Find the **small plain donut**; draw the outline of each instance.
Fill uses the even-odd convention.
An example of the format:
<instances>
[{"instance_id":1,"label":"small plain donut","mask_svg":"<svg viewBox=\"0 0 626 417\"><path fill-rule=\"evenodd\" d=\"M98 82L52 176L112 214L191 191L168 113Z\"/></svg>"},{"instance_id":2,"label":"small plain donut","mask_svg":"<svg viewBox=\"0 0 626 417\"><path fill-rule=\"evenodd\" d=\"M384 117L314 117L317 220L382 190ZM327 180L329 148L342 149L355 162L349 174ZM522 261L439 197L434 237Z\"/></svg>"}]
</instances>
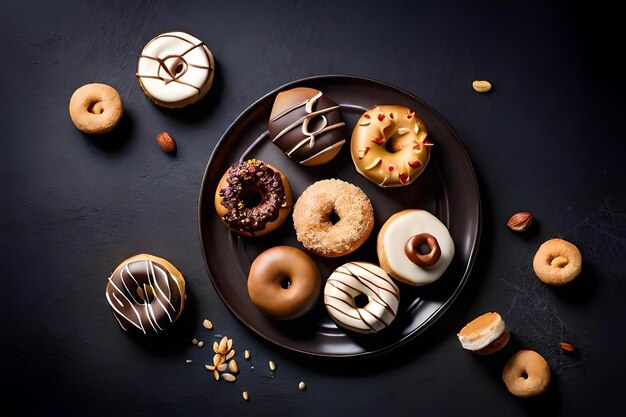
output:
<instances>
[{"instance_id":1,"label":"small plain donut","mask_svg":"<svg viewBox=\"0 0 626 417\"><path fill-rule=\"evenodd\" d=\"M407 209L394 214L384 223L378 235L377 244L377 250L380 266L392 277L406 284L417 286L429 284L440 278L446 270L454 257L455 251L454 243L446 226L436 217L427 211L419 209Z\"/></svg>"},{"instance_id":2,"label":"small plain donut","mask_svg":"<svg viewBox=\"0 0 626 417\"><path fill-rule=\"evenodd\" d=\"M381 187L397 187L411 184L424 170L429 160L431 144L427 138L428 134L426 127L421 119L407 107L394 105L380 105L364 113L358 121L353 131L351 141L351 155L357 171L366 178Z\"/></svg>"},{"instance_id":3,"label":"small plain donut","mask_svg":"<svg viewBox=\"0 0 626 417\"><path fill-rule=\"evenodd\" d=\"M366 241L372 230L374 223L374 213L370 200L360 188L347 182L335 179L317 181L307 188L297 200L294 209L293 218L297 239L307 249L321 256L328 257L336 257L345 255L354 251Z\"/></svg>"},{"instance_id":4,"label":"small plain donut","mask_svg":"<svg viewBox=\"0 0 626 417\"><path fill-rule=\"evenodd\" d=\"M538 395L544 392L548 387L550 382L551 374L549 366L547 362L541 355L534 351L530 350L521 350L514 354L504 367L502 378L509 392L519 397L530 397Z\"/></svg>"},{"instance_id":5,"label":"small plain donut","mask_svg":"<svg viewBox=\"0 0 626 417\"><path fill-rule=\"evenodd\" d=\"M147 254L139 254L125 260L117 267L108 279L106 290L106 297L115 317L123 330L134 333L149 335L160 333L170 327L180 316L184 310L186 298L185 293L185 281L180 271L165 259Z\"/></svg>"},{"instance_id":6,"label":"small plain donut","mask_svg":"<svg viewBox=\"0 0 626 417\"><path fill-rule=\"evenodd\" d=\"M542 244L535 255L533 262L533 268L538 278L547 284L554 285L563 285L572 281L580 274L582 266L582 255L576 246L571 243L561 239L556 238L547 241Z\"/></svg>"},{"instance_id":7,"label":"small plain donut","mask_svg":"<svg viewBox=\"0 0 626 417\"><path fill-rule=\"evenodd\" d=\"M204 42L185 32L169 32L158 35L146 44L139 58L136 73L141 87L150 100L161 106L171 108L181 108L198 101L207 94L213 82L215 67L214 57Z\"/></svg>"},{"instance_id":8,"label":"small plain donut","mask_svg":"<svg viewBox=\"0 0 626 417\"><path fill-rule=\"evenodd\" d=\"M108 85L99 83L93 83L84 85L76 90L71 97L69 104L69 111L71 119L75 126L84 133L91 134L102 134L110 131L118 125L123 113L123 106L119 93L112 87Z\"/></svg>"},{"instance_id":9,"label":"small plain donut","mask_svg":"<svg viewBox=\"0 0 626 417\"><path fill-rule=\"evenodd\" d=\"M308 312L315 304L319 297L321 288L321 277L319 269L313 260L305 253L299 249L287 246L278 246L269 249L260 254L252 263L248 278L247 286L249 295L253 304L268 316L277 319L291 319L299 317Z\"/></svg>"},{"instance_id":10,"label":"small plain donut","mask_svg":"<svg viewBox=\"0 0 626 417\"><path fill-rule=\"evenodd\" d=\"M500 350L507 344L510 339L510 334L505 325L504 321L498 313L494 312L488 312L476 318L463 327L457 335L462 347L480 355L486 355L494 353Z\"/></svg>"},{"instance_id":11,"label":"small plain donut","mask_svg":"<svg viewBox=\"0 0 626 417\"><path fill-rule=\"evenodd\" d=\"M251 159L246 161L233 164L224 174L217 187L214 202L217 213L224 224L234 232L242 236L251 237L264 235L276 229L286 220L293 204L292 192L286 177L281 171L271 165L257 159Z\"/></svg>"},{"instance_id":12,"label":"small plain donut","mask_svg":"<svg viewBox=\"0 0 626 417\"><path fill-rule=\"evenodd\" d=\"M328 313L337 325L352 331L365 334L378 332L389 326L396 317L400 298L399 289L388 275L376 265L365 262L349 262L336 269L329 277L324 289L324 300Z\"/></svg>"}]
</instances>

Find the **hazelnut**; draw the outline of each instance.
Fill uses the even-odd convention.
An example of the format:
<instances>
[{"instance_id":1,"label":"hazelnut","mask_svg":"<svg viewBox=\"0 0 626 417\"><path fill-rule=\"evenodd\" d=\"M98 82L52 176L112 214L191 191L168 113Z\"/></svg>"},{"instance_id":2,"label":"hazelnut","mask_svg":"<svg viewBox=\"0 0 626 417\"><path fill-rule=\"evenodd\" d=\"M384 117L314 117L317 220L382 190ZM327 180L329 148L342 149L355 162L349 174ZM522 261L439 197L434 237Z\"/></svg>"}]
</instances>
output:
<instances>
[{"instance_id":1,"label":"hazelnut","mask_svg":"<svg viewBox=\"0 0 626 417\"><path fill-rule=\"evenodd\" d=\"M176 143L174 139L166 132L160 132L156 137L156 141L160 149L166 152L172 152L177 149L176 148Z\"/></svg>"},{"instance_id":2,"label":"hazelnut","mask_svg":"<svg viewBox=\"0 0 626 417\"><path fill-rule=\"evenodd\" d=\"M520 212L515 214L508 220L507 225L510 229L518 232L525 231L529 228L532 222L533 218L532 214L529 212Z\"/></svg>"}]
</instances>

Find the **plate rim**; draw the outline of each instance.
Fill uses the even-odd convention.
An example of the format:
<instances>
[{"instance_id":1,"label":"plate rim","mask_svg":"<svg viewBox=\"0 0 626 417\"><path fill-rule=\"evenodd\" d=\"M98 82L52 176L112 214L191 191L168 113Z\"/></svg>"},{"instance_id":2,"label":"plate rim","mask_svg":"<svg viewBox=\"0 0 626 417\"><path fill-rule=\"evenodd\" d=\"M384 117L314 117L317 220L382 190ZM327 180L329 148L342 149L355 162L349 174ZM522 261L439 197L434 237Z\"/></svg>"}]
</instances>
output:
<instances>
[{"instance_id":1,"label":"plate rim","mask_svg":"<svg viewBox=\"0 0 626 417\"><path fill-rule=\"evenodd\" d=\"M333 359L351 359L377 356L398 348L406 344L425 331L447 312L450 307L456 300L467 283L477 257L481 241L483 224L483 213L481 196L475 169L466 147L458 133L445 117L429 104L415 95L393 84L375 79L356 75L344 74L325 74L305 77L285 83L270 91L257 99L238 115L226 129L216 144L206 165L201 182L197 205L198 236L206 271L213 288L228 311L237 318L240 323L267 342L286 350L313 357ZM452 133L459 144L473 174L472 179L476 193L478 206L478 217L476 225L476 235L469 255L469 259L460 281L449 298L429 316L426 322L422 324L403 337L384 347L374 350L366 350L362 352L345 354L328 354L308 351L282 344L273 340L248 324L242 317L230 308L223 295L216 286L209 266L202 234L203 196L209 181L208 177L209 169L217 155L219 150L226 142L226 138L239 121L250 113L263 101L269 97L289 88L303 83L321 80L325 79L342 79L377 84L397 91L419 102L431 111Z\"/></svg>"}]
</instances>

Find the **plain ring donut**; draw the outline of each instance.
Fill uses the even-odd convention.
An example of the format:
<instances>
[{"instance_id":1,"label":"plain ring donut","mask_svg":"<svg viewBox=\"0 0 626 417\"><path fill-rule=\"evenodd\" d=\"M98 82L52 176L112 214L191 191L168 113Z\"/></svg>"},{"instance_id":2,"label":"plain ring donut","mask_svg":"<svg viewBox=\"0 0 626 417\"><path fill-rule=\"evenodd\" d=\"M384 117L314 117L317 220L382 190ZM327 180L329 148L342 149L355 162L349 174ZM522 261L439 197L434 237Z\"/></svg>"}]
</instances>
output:
<instances>
[{"instance_id":1,"label":"plain ring donut","mask_svg":"<svg viewBox=\"0 0 626 417\"><path fill-rule=\"evenodd\" d=\"M345 255L354 251L366 241L372 230L374 223L374 213L370 200L360 188L347 182L336 179L316 181L305 190L296 202L294 207L293 218L297 239L307 249L321 256L328 257L336 257Z\"/></svg>"},{"instance_id":2,"label":"plain ring donut","mask_svg":"<svg viewBox=\"0 0 626 417\"><path fill-rule=\"evenodd\" d=\"M75 126L84 133L91 134L102 134L110 131L118 125L123 113L123 106L119 93L112 87L108 85L99 83L91 83L78 88L71 97L69 104L69 111L71 119Z\"/></svg>"},{"instance_id":3,"label":"plain ring donut","mask_svg":"<svg viewBox=\"0 0 626 417\"><path fill-rule=\"evenodd\" d=\"M551 374L549 366L545 359L539 354L531 350L521 350L514 354L505 366L502 375L503 380L508 390L514 395L521 397L530 397L538 395L544 392L549 386Z\"/></svg>"},{"instance_id":4,"label":"plain ring donut","mask_svg":"<svg viewBox=\"0 0 626 417\"><path fill-rule=\"evenodd\" d=\"M276 319L292 319L302 316L314 306L319 297L321 288L321 277L319 269L313 260L305 253L299 249L287 246L278 246L269 249L260 254L253 262L250 269L247 286L251 301L265 314Z\"/></svg>"},{"instance_id":5,"label":"plain ring donut","mask_svg":"<svg viewBox=\"0 0 626 417\"><path fill-rule=\"evenodd\" d=\"M538 250L533 260L533 268L538 278L546 284L555 285L563 285L568 283L575 279L580 273L582 268L582 256L578 248L570 242L556 238L547 241L542 244Z\"/></svg>"}]
</instances>

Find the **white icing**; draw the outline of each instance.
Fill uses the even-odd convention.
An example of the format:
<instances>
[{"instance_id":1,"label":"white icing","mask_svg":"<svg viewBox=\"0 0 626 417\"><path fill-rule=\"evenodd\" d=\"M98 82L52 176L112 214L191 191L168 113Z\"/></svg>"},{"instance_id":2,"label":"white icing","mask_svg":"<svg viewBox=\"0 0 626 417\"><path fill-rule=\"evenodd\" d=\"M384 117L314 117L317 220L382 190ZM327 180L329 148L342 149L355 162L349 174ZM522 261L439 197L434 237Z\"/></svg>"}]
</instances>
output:
<instances>
[{"instance_id":1,"label":"white icing","mask_svg":"<svg viewBox=\"0 0 626 417\"><path fill-rule=\"evenodd\" d=\"M324 300L328 313L339 326L361 333L375 333L387 327L395 318L399 302L399 290L396 285L382 269L373 264L361 262L349 262L336 269L328 279L324 289ZM369 298L368 304L361 308L356 307L354 298L362 294Z\"/></svg>"},{"instance_id":2,"label":"white icing","mask_svg":"<svg viewBox=\"0 0 626 417\"><path fill-rule=\"evenodd\" d=\"M163 102L174 103L187 100L194 96L198 95L209 80L212 70L212 57L208 49L202 41L184 32L169 32L157 36L146 45L139 59L137 69L137 75L140 79L144 89L154 98ZM182 70L176 75L176 68L181 65Z\"/></svg>"},{"instance_id":3,"label":"white icing","mask_svg":"<svg viewBox=\"0 0 626 417\"><path fill-rule=\"evenodd\" d=\"M382 236L384 255L391 271L387 271L392 277L414 285L424 285L438 280L448 267L454 256L455 251L454 243L446 226L437 218L426 210L411 210L387 221L384 226L386 230ZM441 257L434 265L427 267L422 267L411 262L405 253L404 247L409 238L420 233L428 233L436 238L441 250ZM383 255L379 252L379 258Z\"/></svg>"}]
</instances>

